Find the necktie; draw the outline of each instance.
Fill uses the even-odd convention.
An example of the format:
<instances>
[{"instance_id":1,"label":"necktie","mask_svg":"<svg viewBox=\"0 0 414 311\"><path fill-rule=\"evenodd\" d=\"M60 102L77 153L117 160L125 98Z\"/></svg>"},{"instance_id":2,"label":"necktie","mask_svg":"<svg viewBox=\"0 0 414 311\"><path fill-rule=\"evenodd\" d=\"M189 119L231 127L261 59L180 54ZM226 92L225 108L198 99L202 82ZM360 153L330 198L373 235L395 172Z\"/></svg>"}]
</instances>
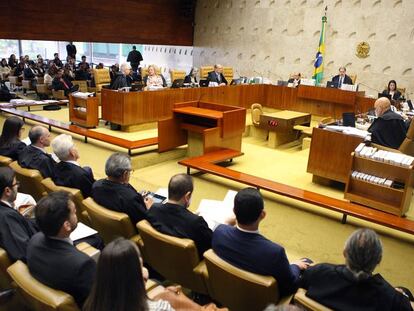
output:
<instances>
[{"instance_id":1,"label":"necktie","mask_svg":"<svg viewBox=\"0 0 414 311\"><path fill-rule=\"evenodd\" d=\"M217 74L217 77L218 83L221 83L221 78L220 74Z\"/></svg>"},{"instance_id":2,"label":"necktie","mask_svg":"<svg viewBox=\"0 0 414 311\"><path fill-rule=\"evenodd\" d=\"M342 85L343 81L343 77L340 77L338 87L340 88Z\"/></svg>"}]
</instances>

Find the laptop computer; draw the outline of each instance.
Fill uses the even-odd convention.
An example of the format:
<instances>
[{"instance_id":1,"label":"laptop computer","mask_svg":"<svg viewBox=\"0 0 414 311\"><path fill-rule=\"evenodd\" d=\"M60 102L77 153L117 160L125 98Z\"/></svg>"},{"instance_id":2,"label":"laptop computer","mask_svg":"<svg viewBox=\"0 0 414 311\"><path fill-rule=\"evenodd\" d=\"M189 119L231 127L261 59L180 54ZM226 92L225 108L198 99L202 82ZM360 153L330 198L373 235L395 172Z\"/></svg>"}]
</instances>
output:
<instances>
[{"instance_id":1,"label":"laptop computer","mask_svg":"<svg viewBox=\"0 0 414 311\"><path fill-rule=\"evenodd\" d=\"M338 84L337 82L329 81L328 80L326 87L337 88L338 88Z\"/></svg>"},{"instance_id":2,"label":"laptop computer","mask_svg":"<svg viewBox=\"0 0 414 311\"><path fill-rule=\"evenodd\" d=\"M278 80L277 83L278 86L287 86L288 85L288 81L280 80Z\"/></svg>"},{"instance_id":3,"label":"laptop computer","mask_svg":"<svg viewBox=\"0 0 414 311\"><path fill-rule=\"evenodd\" d=\"M208 87L209 83L209 81L207 80L200 80L199 83L200 87Z\"/></svg>"},{"instance_id":4,"label":"laptop computer","mask_svg":"<svg viewBox=\"0 0 414 311\"><path fill-rule=\"evenodd\" d=\"M132 84L130 90L131 92L142 91L143 87L143 85L141 84Z\"/></svg>"},{"instance_id":5,"label":"laptop computer","mask_svg":"<svg viewBox=\"0 0 414 311\"><path fill-rule=\"evenodd\" d=\"M172 84L171 87L172 88L179 88L183 87L184 79L175 79Z\"/></svg>"}]
</instances>

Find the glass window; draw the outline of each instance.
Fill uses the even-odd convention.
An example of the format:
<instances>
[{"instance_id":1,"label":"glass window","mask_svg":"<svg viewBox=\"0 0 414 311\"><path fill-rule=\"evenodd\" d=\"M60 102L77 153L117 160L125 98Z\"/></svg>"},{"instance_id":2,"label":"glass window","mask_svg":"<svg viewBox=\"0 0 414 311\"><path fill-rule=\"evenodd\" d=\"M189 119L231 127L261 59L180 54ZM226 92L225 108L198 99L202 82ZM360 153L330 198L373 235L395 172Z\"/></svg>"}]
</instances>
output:
<instances>
[{"instance_id":1,"label":"glass window","mask_svg":"<svg viewBox=\"0 0 414 311\"><path fill-rule=\"evenodd\" d=\"M89 63L93 62L92 61L92 43L86 42L73 42L73 43L76 47L77 50L76 59L79 63L81 61L81 57L84 55L86 56L86 61Z\"/></svg>"},{"instance_id":2,"label":"glass window","mask_svg":"<svg viewBox=\"0 0 414 311\"><path fill-rule=\"evenodd\" d=\"M20 53L19 50L18 40L9 40L4 39L0 40L0 52L1 58L4 58L8 59L11 54L15 54L18 60L18 58Z\"/></svg>"},{"instance_id":3,"label":"glass window","mask_svg":"<svg viewBox=\"0 0 414 311\"><path fill-rule=\"evenodd\" d=\"M22 55L29 55L30 59L35 59L39 53L44 59L53 59L54 53L58 52L61 60L66 60L66 48L67 42L62 41L44 41L36 40L38 41L32 40L21 40L22 48Z\"/></svg>"},{"instance_id":4,"label":"glass window","mask_svg":"<svg viewBox=\"0 0 414 311\"><path fill-rule=\"evenodd\" d=\"M92 46L92 59L94 64L103 63L105 66L109 66L114 64L115 63L119 63L120 48L120 44L108 43L93 43Z\"/></svg>"}]
</instances>

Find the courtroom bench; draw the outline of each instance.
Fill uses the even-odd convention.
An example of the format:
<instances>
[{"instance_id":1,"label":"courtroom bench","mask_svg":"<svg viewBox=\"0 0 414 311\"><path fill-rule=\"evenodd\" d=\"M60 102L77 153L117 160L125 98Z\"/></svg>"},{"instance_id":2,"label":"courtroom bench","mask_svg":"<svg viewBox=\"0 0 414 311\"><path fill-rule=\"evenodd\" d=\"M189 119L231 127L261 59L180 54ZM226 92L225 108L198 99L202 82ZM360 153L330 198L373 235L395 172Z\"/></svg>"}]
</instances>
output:
<instances>
[{"instance_id":1,"label":"courtroom bench","mask_svg":"<svg viewBox=\"0 0 414 311\"><path fill-rule=\"evenodd\" d=\"M239 151L228 149L221 149L201 156L185 159L178 162L179 164L187 167L187 174L190 174L190 168L195 169L202 172L211 174L225 178L260 189L293 199L328 209L343 214L342 223L345 224L348 215L360 219L387 227L410 234L414 235L414 221L410 220L357 204L323 195L266 179L244 173L224 167L215 164L242 155Z\"/></svg>"},{"instance_id":2,"label":"courtroom bench","mask_svg":"<svg viewBox=\"0 0 414 311\"><path fill-rule=\"evenodd\" d=\"M0 111L13 115L22 117L23 121L27 119L31 120L47 125L51 131L53 127L73 133L84 137L84 142L87 143L89 138L114 145L124 148L128 150L128 154L131 155L133 150L150 146L158 144L158 138L156 137L133 141L128 140L106 134L93 131L85 128L51 119L24 111L16 109L6 108L1 108Z\"/></svg>"}]
</instances>

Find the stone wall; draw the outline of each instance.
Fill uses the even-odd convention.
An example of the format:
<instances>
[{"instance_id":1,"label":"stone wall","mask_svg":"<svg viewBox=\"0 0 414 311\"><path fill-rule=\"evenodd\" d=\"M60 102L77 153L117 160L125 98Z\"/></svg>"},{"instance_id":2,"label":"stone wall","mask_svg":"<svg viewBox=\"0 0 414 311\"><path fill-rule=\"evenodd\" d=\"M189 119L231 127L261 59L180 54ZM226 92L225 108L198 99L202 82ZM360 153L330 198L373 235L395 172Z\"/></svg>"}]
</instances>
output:
<instances>
[{"instance_id":1,"label":"stone wall","mask_svg":"<svg viewBox=\"0 0 414 311\"><path fill-rule=\"evenodd\" d=\"M325 81L330 79L342 65L347 67L347 74L357 74L357 83L364 83L359 88L375 96L378 90L382 90L390 79L395 79L400 87L407 87L407 93L414 92L414 0L198 0L196 11L194 41L194 65L199 66L220 63L226 66L233 66L238 73L234 75L263 76L268 77L274 81L288 78L292 72L298 71L310 79L313 73L313 64L318 45L324 8L328 5L326 36ZM365 40L370 46L369 56L365 58L356 57L356 46Z\"/></svg>"}]
</instances>

